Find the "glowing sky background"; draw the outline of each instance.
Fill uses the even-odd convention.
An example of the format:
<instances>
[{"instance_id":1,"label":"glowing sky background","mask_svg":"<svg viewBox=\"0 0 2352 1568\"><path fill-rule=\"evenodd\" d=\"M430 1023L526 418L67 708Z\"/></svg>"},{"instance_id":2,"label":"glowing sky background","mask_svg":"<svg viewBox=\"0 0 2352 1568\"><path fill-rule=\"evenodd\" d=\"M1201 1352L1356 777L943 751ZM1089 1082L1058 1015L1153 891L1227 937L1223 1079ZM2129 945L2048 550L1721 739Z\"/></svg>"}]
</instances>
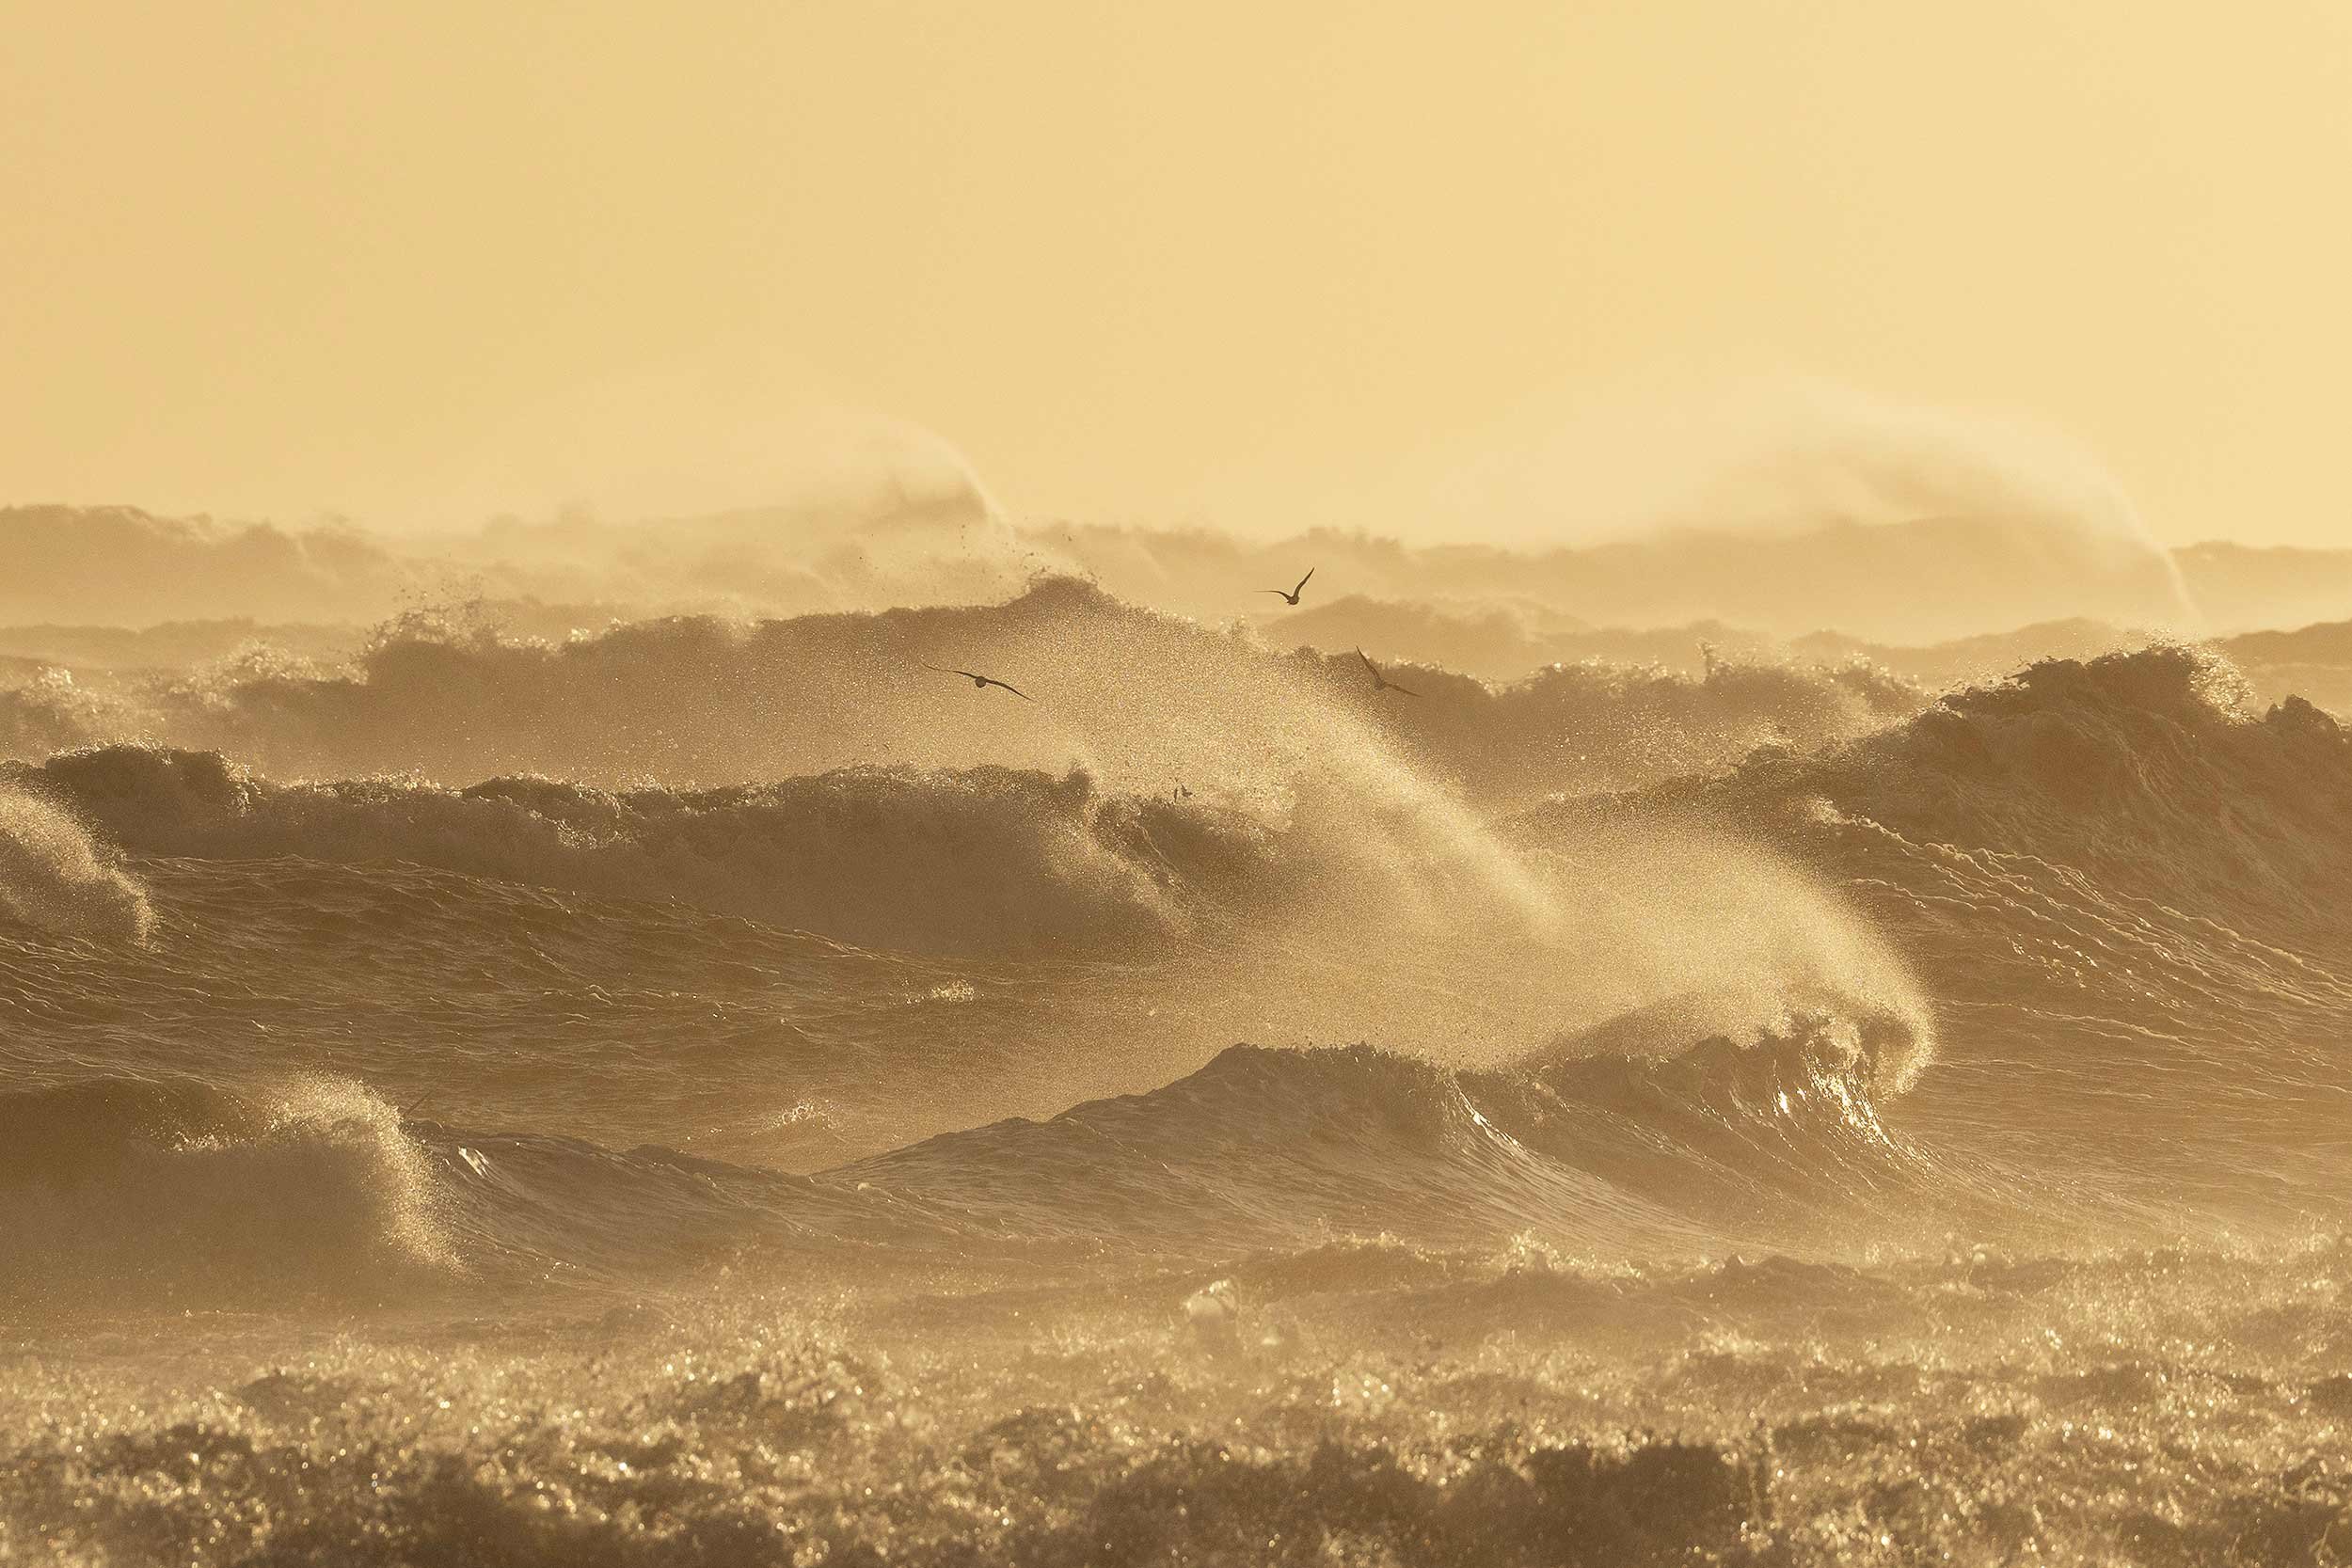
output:
<instances>
[{"instance_id":1,"label":"glowing sky background","mask_svg":"<svg viewBox=\"0 0 2352 1568\"><path fill-rule=\"evenodd\" d=\"M2049 4L1485 4L1438 16L1422 4L700 4L38 6L8 0L0 82L0 496L302 517L330 508L384 522L458 520L501 507L687 508L755 501L842 453L952 445L1013 511L1119 521L1448 529L1444 476L1518 451L1498 530L1602 527L1677 455L1800 384L1818 406L1912 410L2026 432L2112 477L2160 537L2335 543L2352 511L2342 434L2352 338L2352 8L2309 0L2231 8L2111 0Z\"/></svg>"}]
</instances>

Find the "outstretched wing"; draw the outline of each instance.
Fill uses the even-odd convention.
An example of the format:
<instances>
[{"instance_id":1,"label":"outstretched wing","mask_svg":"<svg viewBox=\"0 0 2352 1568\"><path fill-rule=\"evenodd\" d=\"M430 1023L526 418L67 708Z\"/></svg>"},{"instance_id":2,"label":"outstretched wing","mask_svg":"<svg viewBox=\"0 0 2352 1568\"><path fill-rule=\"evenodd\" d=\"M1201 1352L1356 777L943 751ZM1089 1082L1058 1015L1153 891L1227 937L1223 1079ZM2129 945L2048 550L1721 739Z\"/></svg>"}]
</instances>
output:
<instances>
[{"instance_id":1,"label":"outstretched wing","mask_svg":"<svg viewBox=\"0 0 2352 1568\"><path fill-rule=\"evenodd\" d=\"M989 677L977 677L985 685L996 686L1023 699L1034 702L1035 700L1008 683Z\"/></svg>"},{"instance_id":2,"label":"outstretched wing","mask_svg":"<svg viewBox=\"0 0 2352 1568\"><path fill-rule=\"evenodd\" d=\"M978 682L982 685L1005 685L1003 683L971 671L930 665L926 662L922 662L922 667L936 673L951 673ZM1009 690L1013 689L1007 687Z\"/></svg>"},{"instance_id":3,"label":"outstretched wing","mask_svg":"<svg viewBox=\"0 0 2352 1568\"><path fill-rule=\"evenodd\" d=\"M1386 689L1395 691L1401 694L1417 697L1420 693L1397 685L1392 681L1384 680L1383 685Z\"/></svg>"},{"instance_id":4,"label":"outstretched wing","mask_svg":"<svg viewBox=\"0 0 2352 1568\"><path fill-rule=\"evenodd\" d=\"M1311 567L1310 571L1299 581L1295 588L1291 591L1291 596L1295 597L1298 594L1302 593L1304 588L1314 574L1315 568Z\"/></svg>"},{"instance_id":5,"label":"outstretched wing","mask_svg":"<svg viewBox=\"0 0 2352 1568\"><path fill-rule=\"evenodd\" d=\"M1356 650L1364 666L1374 676L1377 680L1382 678L1378 668L1363 652L1359 645Z\"/></svg>"}]
</instances>

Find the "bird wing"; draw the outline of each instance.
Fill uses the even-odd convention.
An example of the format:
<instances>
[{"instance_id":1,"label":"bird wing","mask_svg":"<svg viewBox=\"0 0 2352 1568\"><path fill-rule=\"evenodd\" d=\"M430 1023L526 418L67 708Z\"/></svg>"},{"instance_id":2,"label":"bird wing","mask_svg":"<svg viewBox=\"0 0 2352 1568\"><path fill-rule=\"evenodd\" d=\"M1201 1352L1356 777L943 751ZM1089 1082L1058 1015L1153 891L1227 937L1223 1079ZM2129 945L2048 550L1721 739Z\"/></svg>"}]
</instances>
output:
<instances>
[{"instance_id":1,"label":"bird wing","mask_svg":"<svg viewBox=\"0 0 2352 1568\"><path fill-rule=\"evenodd\" d=\"M1023 699L1034 702L1035 700L1008 683L990 677L975 677L985 684L999 687Z\"/></svg>"},{"instance_id":2,"label":"bird wing","mask_svg":"<svg viewBox=\"0 0 2352 1568\"><path fill-rule=\"evenodd\" d=\"M1287 598L1291 596L1289 591L1274 588L1276 589L1263 589L1255 591L1263 594L1274 594Z\"/></svg>"},{"instance_id":3,"label":"bird wing","mask_svg":"<svg viewBox=\"0 0 2352 1568\"><path fill-rule=\"evenodd\" d=\"M1399 686L1392 682L1384 680L1383 686L1387 689L1393 690L1405 695L1419 697L1419 692Z\"/></svg>"},{"instance_id":4,"label":"bird wing","mask_svg":"<svg viewBox=\"0 0 2352 1568\"><path fill-rule=\"evenodd\" d=\"M933 666L924 662L923 668L939 673L951 673L978 682L983 685L1003 685L1003 683L972 671L949 667ZM1008 686L1007 689L1013 689Z\"/></svg>"},{"instance_id":5,"label":"bird wing","mask_svg":"<svg viewBox=\"0 0 2352 1568\"><path fill-rule=\"evenodd\" d=\"M1301 592L1314 574L1315 568L1311 567L1310 571L1301 578L1295 588L1290 592L1294 596Z\"/></svg>"},{"instance_id":6,"label":"bird wing","mask_svg":"<svg viewBox=\"0 0 2352 1568\"><path fill-rule=\"evenodd\" d=\"M1381 678L1379 669L1363 652L1359 645L1356 651L1366 668L1377 679Z\"/></svg>"}]
</instances>

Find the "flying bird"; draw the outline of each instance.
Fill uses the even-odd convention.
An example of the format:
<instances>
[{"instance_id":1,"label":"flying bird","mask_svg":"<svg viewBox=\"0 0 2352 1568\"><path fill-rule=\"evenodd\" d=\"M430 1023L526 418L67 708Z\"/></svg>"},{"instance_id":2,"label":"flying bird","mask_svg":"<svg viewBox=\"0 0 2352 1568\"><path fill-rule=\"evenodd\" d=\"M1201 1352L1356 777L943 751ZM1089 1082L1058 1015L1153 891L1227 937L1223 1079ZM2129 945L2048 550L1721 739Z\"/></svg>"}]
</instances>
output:
<instances>
[{"instance_id":1,"label":"flying bird","mask_svg":"<svg viewBox=\"0 0 2352 1568\"><path fill-rule=\"evenodd\" d=\"M934 666L924 663L924 668L939 673L952 673L973 680L977 689L983 689L991 686L998 687L1024 700L1034 702L1027 694L1003 681L964 670Z\"/></svg>"},{"instance_id":2,"label":"flying bird","mask_svg":"<svg viewBox=\"0 0 2352 1568\"><path fill-rule=\"evenodd\" d=\"M1314 574L1315 569L1311 567L1309 573L1301 578L1295 588L1288 590L1278 588L1260 589L1255 592L1273 594L1283 597L1290 606L1296 607L1300 602L1300 596L1307 583Z\"/></svg>"},{"instance_id":3,"label":"flying bird","mask_svg":"<svg viewBox=\"0 0 2352 1568\"><path fill-rule=\"evenodd\" d=\"M1367 657L1359 645L1357 651L1359 658L1372 675L1375 682L1375 692L1392 690L1404 695L1418 696L1418 693L1396 684L1387 679L1377 665Z\"/></svg>"}]
</instances>

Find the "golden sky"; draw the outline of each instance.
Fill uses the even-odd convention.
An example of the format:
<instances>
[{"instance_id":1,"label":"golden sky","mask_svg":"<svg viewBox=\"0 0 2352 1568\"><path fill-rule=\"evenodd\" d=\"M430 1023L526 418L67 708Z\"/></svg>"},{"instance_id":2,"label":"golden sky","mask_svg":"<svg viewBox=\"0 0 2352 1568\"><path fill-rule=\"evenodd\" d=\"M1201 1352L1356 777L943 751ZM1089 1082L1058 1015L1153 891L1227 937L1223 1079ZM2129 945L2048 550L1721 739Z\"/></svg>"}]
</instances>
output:
<instances>
[{"instance_id":1,"label":"golden sky","mask_svg":"<svg viewBox=\"0 0 2352 1568\"><path fill-rule=\"evenodd\" d=\"M2337 542L2352 531L2352 479L2340 456L2352 356L2352 6L2312 0L2230 7L2130 0L1473 5L767 0L763 3L39 4L0 0L0 500L123 500L165 509L453 520L500 506L718 504L750 499L843 449L946 442L1015 513L1146 522L1417 524L1416 474L1610 406L1623 387L1817 384L1861 402L2027 430L2106 470L2162 537ZM1677 463L1675 400L1645 393L1645 437L1609 445L1665 468ZM1541 527L1606 520L1624 474L1544 512Z\"/></svg>"}]
</instances>

